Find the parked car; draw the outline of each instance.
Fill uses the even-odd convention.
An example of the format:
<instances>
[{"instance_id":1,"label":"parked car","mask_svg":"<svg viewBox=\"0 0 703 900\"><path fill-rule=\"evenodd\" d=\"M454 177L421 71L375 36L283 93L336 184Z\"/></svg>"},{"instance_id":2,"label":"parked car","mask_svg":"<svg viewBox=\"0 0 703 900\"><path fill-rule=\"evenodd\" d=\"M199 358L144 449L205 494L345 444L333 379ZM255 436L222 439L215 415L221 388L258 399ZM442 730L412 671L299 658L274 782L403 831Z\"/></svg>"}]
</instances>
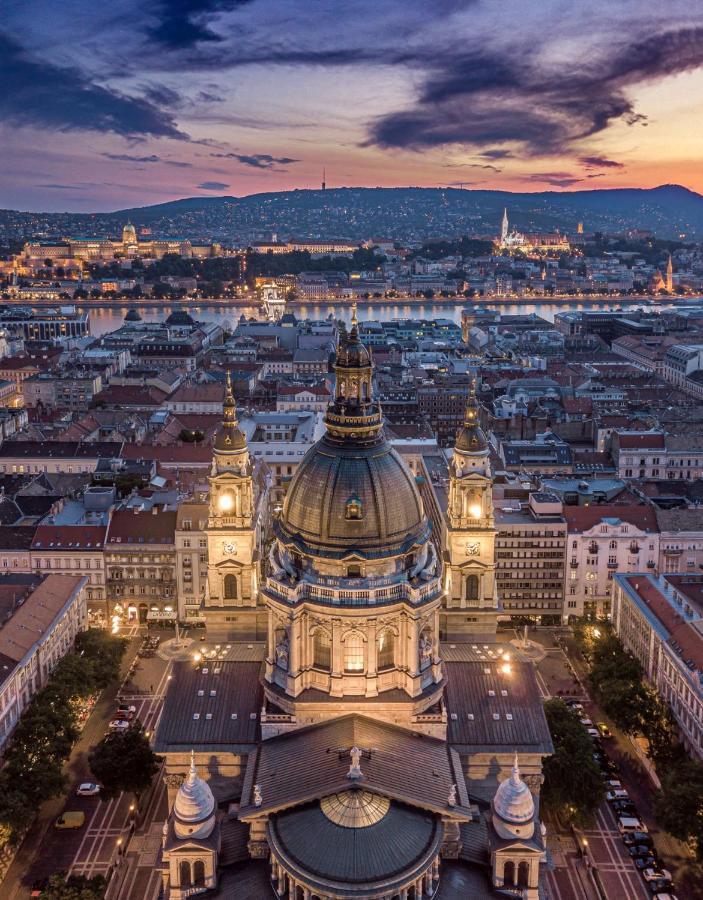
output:
<instances>
[{"instance_id":1,"label":"parked car","mask_svg":"<svg viewBox=\"0 0 703 900\"><path fill-rule=\"evenodd\" d=\"M636 858L633 862L638 870L651 870L655 869L658 863L657 859L654 856L650 855L649 856Z\"/></svg>"},{"instance_id":2,"label":"parked car","mask_svg":"<svg viewBox=\"0 0 703 900\"><path fill-rule=\"evenodd\" d=\"M624 800L629 799L629 793L624 789L619 787L612 790L607 791L606 795L606 799L609 801Z\"/></svg>"},{"instance_id":3,"label":"parked car","mask_svg":"<svg viewBox=\"0 0 703 900\"><path fill-rule=\"evenodd\" d=\"M109 724L109 729L112 731L126 731L130 726L130 722L125 719L113 719Z\"/></svg>"},{"instance_id":4,"label":"parked car","mask_svg":"<svg viewBox=\"0 0 703 900\"><path fill-rule=\"evenodd\" d=\"M119 704L117 707L117 711L120 715L123 713L129 713L136 714L136 706L127 704Z\"/></svg>"},{"instance_id":5,"label":"parked car","mask_svg":"<svg viewBox=\"0 0 703 900\"><path fill-rule=\"evenodd\" d=\"M602 737L606 739L612 738L612 733L605 722L597 722L596 726Z\"/></svg>"},{"instance_id":6,"label":"parked car","mask_svg":"<svg viewBox=\"0 0 703 900\"><path fill-rule=\"evenodd\" d=\"M665 880L671 882L672 878L671 874L667 869L649 868L645 868L642 873L645 881L649 882Z\"/></svg>"},{"instance_id":7,"label":"parked car","mask_svg":"<svg viewBox=\"0 0 703 900\"><path fill-rule=\"evenodd\" d=\"M619 779L607 778L605 781L605 786L607 790L618 790L622 789L622 784Z\"/></svg>"},{"instance_id":8,"label":"parked car","mask_svg":"<svg viewBox=\"0 0 703 900\"><path fill-rule=\"evenodd\" d=\"M673 893L665 892L661 892L657 891L657 892L653 894L653 900L679 900Z\"/></svg>"},{"instance_id":9,"label":"parked car","mask_svg":"<svg viewBox=\"0 0 703 900\"><path fill-rule=\"evenodd\" d=\"M636 845L627 846L626 848L631 858L636 859L642 857L649 857L655 855L651 845L643 844L634 844Z\"/></svg>"},{"instance_id":10,"label":"parked car","mask_svg":"<svg viewBox=\"0 0 703 900\"><path fill-rule=\"evenodd\" d=\"M85 813L82 811L66 811L55 820L54 827L59 830L68 829L77 829L82 827L85 822Z\"/></svg>"},{"instance_id":11,"label":"parked car","mask_svg":"<svg viewBox=\"0 0 703 900\"><path fill-rule=\"evenodd\" d=\"M101 787L99 784L93 783L82 783L78 788L76 793L80 796L94 796L100 793Z\"/></svg>"},{"instance_id":12,"label":"parked car","mask_svg":"<svg viewBox=\"0 0 703 900\"><path fill-rule=\"evenodd\" d=\"M648 828L639 818L630 816L619 816L617 825L620 832L622 834L629 832L634 833L648 833Z\"/></svg>"},{"instance_id":13,"label":"parked car","mask_svg":"<svg viewBox=\"0 0 703 900\"><path fill-rule=\"evenodd\" d=\"M623 832L623 842L625 846L644 845L651 847L653 846L653 840L647 832L642 830L643 831Z\"/></svg>"},{"instance_id":14,"label":"parked car","mask_svg":"<svg viewBox=\"0 0 703 900\"><path fill-rule=\"evenodd\" d=\"M136 717L134 712L122 710L118 709L115 714L117 718L126 720L127 721L131 721Z\"/></svg>"},{"instance_id":15,"label":"parked car","mask_svg":"<svg viewBox=\"0 0 703 900\"><path fill-rule=\"evenodd\" d=\"M673 893L674 887L673 883L667 879L659 879L654 881L648 882L648 886L652 894L655 895L662 893Z\"/></svg>"},{"instance_id":16,"label":"parked car","mask_svg":"<svg viewBox=\"0 0 703 900\"><path fill-rule=\"evenodd\" d=\"M581 717L580 720L581 724L587 727L592 727L593 723L591 719L587 717Z\"/></svg>"},{"instance_id":17,"label":"parked car","mask_svg":"<svg viewBox=\"0 0 703 900\"><path fill-rule=\"evenodd\" d=\"M616 816L627 816L638 817L638 812L634 803L630 800L619 800L611 803L611 808Z\"/></svg>"},{"instance_id":18,"label":"parked car","mask_svg":"<svg viewBox=\"0 0 703 900\"><path fill-rule=\"evenodd\" d=\"M600 732L596 728L588 726L587 729L587 733L592 739L596 739L600 738Z\"/></svg>"}]
</instances>

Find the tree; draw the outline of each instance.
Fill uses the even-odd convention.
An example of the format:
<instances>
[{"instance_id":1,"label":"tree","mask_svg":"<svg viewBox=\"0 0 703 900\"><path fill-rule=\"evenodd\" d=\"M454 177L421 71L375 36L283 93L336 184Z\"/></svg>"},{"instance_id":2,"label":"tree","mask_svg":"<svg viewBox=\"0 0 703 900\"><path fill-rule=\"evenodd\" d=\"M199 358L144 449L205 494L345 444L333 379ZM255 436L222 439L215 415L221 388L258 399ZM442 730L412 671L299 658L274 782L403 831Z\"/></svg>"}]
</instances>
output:
<instances>
[{"instance_id":1,"label":"tree","mask_svg":"<svg viewBox=\"0 0 703 900\"><path fill-rule=\"evenodd\" d=\"M102 690L117 679L119 675L121 661L127 646L127 640L108 633L100 629L89 629L77 635L75 645L76 652L91 663L93 674L94 689Z\"/></svg>"},{"instance_id":2,"label":"tree","mask_svg":"<svg viewBox=\"0 0 703 900\"><path fill-rule=\"evenodd\" d=\"M604 787L599 768L593 759L593 746L576 713L569 709L564 702L553 698L545 703L544 708L554 747L554 754L546 759L543 766L544 782L542 793L543 801L547 807L572 821L585 822L592 816L604 796Z\"/></svg>"},{"instance_id":3,"label":"tree","mask_svg":"<svg viewBox=\"0 0 703 900\"><path fill-rule=\"evenodd\" d=\"M51 876L48 883L42 890L39 896L40 900L100 900L104 897L107 884L106 879L100 875L92 877L71 875L67 877L62 872Z\"/></svg>"},{"instance_id":4,"label":"tree","mask_svg":"<svg viewBox=\"0 0 703 900\"><path fill-rule=\"evenodd\" d=\"M658 823L674 837L686 842L692 840L696 843L698 858L703 860L703 765L697 761L688 759L668 771L662 778L662 788L655 797L654 810Z\"/></svg>"},{"instance_id":5,"label":"tree","mask_svg":"<svg viewBox=\"0 0 703 900\"><path fill-rule=\"evenodd\" d=\"M130 728L123 732L113 732L107 735L91 751L88 759L95 781L102 784L101 797L105 799L113 799L122 791L134 793L138 798L150 785L161 764L161 759L154 754L140 722L136 721Z\"/></svg>"}]
</instances>

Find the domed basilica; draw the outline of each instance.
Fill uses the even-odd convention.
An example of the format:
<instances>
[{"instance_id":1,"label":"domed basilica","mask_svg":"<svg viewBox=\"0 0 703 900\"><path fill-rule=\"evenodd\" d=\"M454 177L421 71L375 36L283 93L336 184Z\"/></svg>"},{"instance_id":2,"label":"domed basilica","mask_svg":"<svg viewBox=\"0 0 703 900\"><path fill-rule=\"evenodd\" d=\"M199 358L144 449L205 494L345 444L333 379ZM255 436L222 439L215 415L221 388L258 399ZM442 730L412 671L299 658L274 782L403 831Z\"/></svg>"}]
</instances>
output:
<instances>
[{"instance_id":1,"label":"domed basilica","mask_svg":"<svg viewBox=\"0 0 703 900\"><path fill-rule=\"evenodd\" d=\"M431 455L400 453L385 436L380 404L374 399L372 359L353 324L340 334L335 363L335 394L325 416L326 433L307 453L291 479L280 514L270 517L265 474L251 460L229 388L213 456L207 533L208 585L203 604L208 639L196 659L175 663L155 746L165 757L171 812L165 825L162 852L164 892L174 900L208 890L221 897L286 897L292 900L374 898L381 900L507 896L537 898L545 849L538 809L542 759L552 751L532 666L497 641L492 485L489 452L472 390L450 461L435 447ZM438 465L446 470L448 489L436 475Z\"/></svg>"}]
</instances>

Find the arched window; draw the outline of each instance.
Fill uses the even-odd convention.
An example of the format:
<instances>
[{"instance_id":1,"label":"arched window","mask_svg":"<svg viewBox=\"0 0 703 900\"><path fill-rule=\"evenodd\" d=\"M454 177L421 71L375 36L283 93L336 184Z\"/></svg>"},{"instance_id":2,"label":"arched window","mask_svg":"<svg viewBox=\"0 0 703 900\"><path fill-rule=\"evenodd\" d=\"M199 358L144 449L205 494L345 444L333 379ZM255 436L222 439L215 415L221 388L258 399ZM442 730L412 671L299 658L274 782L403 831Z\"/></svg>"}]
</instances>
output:
<instances>
[{"instance_id":1,"label":"arched window","mask_svg":"<svg viewBox=\"0 0 703 900\"><path fill-rule=\"evenodd\" d=\"M237 577L233 574L227 574L224 579L224 595L225 599L237 599Z\"/></svg>"},{"instance_id":2,"label":"arched window","mask_svg":"<svg viewBox=\"0 0 703 900\"><path fill-rule=\"evenodd\" d=\"M358 632L352 632L346 636L344 643L344 670L348 673L359 673L364 671L364 643L362 635Z\"/></svg>"},{"instance_id":3,"label":"arched window","mask_svg":"<svg viewBox=\"0 0 703 900\"><path fill-rule=\"evenodd\" d=\"M331 669L331 641L328 632L319 627L314 634L313 647L314 667L328 671Z\"/></svg>"},{"instance_id":4,"label":"arched window","mask_svg":"<svg viewBox=\"0 0 703 900\"><path fill-rule=\"evenodd\" d=\"M189 860L182 860L179 865L179 879L181 887L189 887L191 884L191 868Z\"/></svg>"},{"instance_id":5,"label":"arched window","mask_svg":"<svg viewBox=\"0 0 703 900\"><path fill-rule=\"evenodd\" d=\"M201 860L196 860L193 866L193 882L195 886L202 886L205 882L205 863Z\"/></svg>"},{"instance_id":6,"label":"arched window","mask_svg":"<svg viewBox=\"0 0 703 900\"><path fill-rule=\"evenodd\" d=\"M347 499L345 506L345 518L348 520L359 520L363 518L363 509L361 501L357 495L353 494Z\"/></svg>"},{"instance_id":7,"label":"arched window","mask_svg":"<svg viewBox=\"0 0 703 900\"><path fill-rule=\"evenodd\" d=\"M347 578L361 578L361 566L358 564L351 564L347 566Z\"/></svg>"},{"instance_id":8,"label":"arched window","mask_svg":"<svg viewBox=\"0 0 703 900\"><path fill-rule=\"evenodd\" d=\"M514 861L510 860L505 863L504 870L504 874L503 881L505 886L515 886L515 866Z\"/></svg>"},{"instance_id":9,"label":"arched window","mask_svg":"<svg viewBox=\"0 0 703 900\"><path fill-rule=\"evenodd\" d=\"M518 866L518 874L517 883L519 887L528 887L529 877L529 864L525 861L521 861Z\"/></svg>"},{"instance_id":10,"label":"arched window","mask_svg":"<svg viewBox=\"0 0 703 900\"><path fill-rule=\"evenodd\" d=\"M386 629L380 633L378 640L378 662L377 666L379 671L395 668L395 639L394 634L390 629Z\"/></svg>"},{"instance_id":11,"label":"arched window","mask_svg":"<svg viewBox=\"0 0 703 900\"><path fill-rule=\"evenodd\" d=\"M475 601L479 599L479 578L476 574L467 576L466 587L466 600Z\"/></svg>"}]
</instances>

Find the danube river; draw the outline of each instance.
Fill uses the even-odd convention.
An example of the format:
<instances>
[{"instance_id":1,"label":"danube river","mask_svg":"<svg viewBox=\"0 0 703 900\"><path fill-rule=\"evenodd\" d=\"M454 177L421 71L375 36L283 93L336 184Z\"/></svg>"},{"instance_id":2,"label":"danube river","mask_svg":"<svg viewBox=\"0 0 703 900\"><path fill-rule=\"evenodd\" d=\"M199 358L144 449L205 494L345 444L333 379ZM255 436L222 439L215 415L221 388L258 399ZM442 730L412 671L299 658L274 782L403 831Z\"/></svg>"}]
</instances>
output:
<instances>
[{"instance_id":1,"label":"danube river","mask_svg":"<svg viewBox=\"0 0 703 900\"><path fill-rule=\"evenodd\" d=\"M460 323L462 305L471 305L469 300L465 304L434 302L405 304L401 302L384 304L367 304L362 301L358 306L358 317L360 321L371 320L387 321L401 318L434 319L446 318ZM498 310L502 314L525 314L534 313L552 322L555 314L561 310L650 308L648 304L641 300L629 302L614 298L611 302L603 300L579 303L571 302L562 307L557 303L541 303L537 301L480 301L480 307ZM241 314L250 317L262 317L261 311L255 306L208 306L206 301L200 305L194 305L187 308L194 319L218 321L227 329L233 330ZM122 308L89 308L92 334L98 336L119 328L131 305L126 305ZM350 304L301 304L289 307L296 317L302 319L324 319L331 314L348 322L351 316ZM161 321L175 309L166 304L157 308L152 304L141 306L135 302L134 307L138 310L144 321Z\"/></svg>"}]
</instances>

